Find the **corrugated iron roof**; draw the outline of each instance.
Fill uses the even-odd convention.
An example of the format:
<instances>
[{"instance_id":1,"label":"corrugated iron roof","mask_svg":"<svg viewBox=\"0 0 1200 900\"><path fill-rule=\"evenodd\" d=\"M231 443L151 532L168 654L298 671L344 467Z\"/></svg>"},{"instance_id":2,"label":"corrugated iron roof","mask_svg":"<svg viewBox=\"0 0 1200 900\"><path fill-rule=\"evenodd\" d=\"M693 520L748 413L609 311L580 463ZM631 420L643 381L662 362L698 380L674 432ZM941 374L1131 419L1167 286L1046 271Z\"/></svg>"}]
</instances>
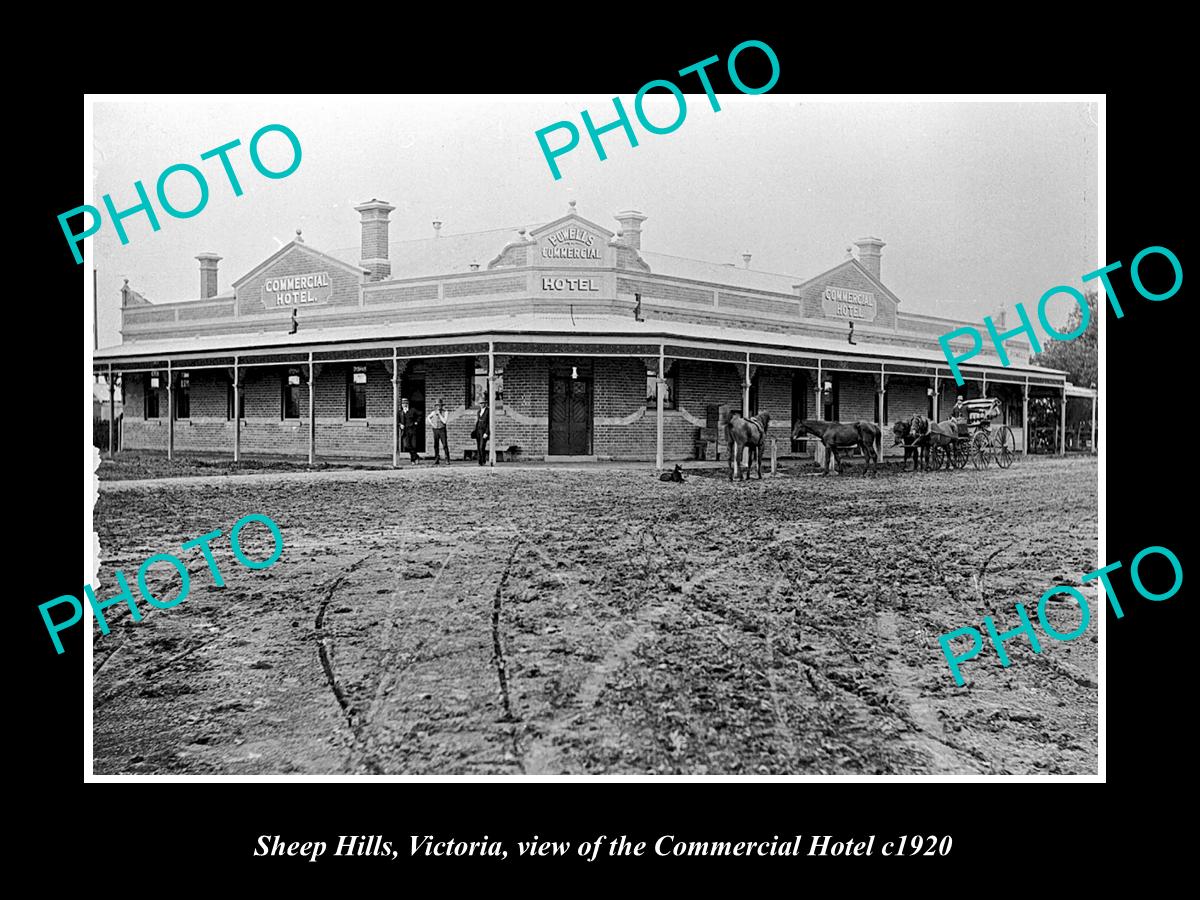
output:
<instances>
[{"instance_id":1,"label":"corrugated iron roof","mask_svg":"<svg viewBox=\"0 0 1200 900\"><path fill-rule=\"evenodd\" d=\"M764 272L728 264L723 264L651 252L639 251L642 257L650 267L653 274L710 282L748 289L770 291L794 295L793 286L801 282L801 277L784 274Z\"/></svg>"}]
</instances>

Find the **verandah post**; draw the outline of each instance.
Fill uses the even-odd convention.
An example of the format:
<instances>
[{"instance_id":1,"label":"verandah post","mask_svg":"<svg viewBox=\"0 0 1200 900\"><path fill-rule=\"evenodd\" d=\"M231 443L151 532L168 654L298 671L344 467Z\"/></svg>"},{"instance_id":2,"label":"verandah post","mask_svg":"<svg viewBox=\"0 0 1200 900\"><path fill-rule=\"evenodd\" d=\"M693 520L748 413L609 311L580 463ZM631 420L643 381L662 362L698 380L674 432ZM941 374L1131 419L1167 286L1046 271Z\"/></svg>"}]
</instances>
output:
<instances>
[{"instance_id":1,"label":"verandah post","mask_svg":"<svg viewBox=\"0 0 1200 900\"><path fill-rule=\"evenodd\" d=\"M108 367L109 407L108 450L108 454L111 459L114 455L115 449L114 437L115 421L115 384L111 362Z\"/></svg>"},{"instance_id":2,"label":"verandah post","mask_svg":"<svg viewBox=\"0 0 1200 900\"><path fill-rule=\"evenodd\" d=\"M489 422L488 427L489 434L488 441L488 465L494 468L496 459L495 452L496 425L495 394L494 347L494 342L489 341L488 348L488 418Z\"/></svg>"},{"instance_id":3,"label":"verandah post","mask_svg":"<svg viewBox=\"0 0 1200 900\"><path fill-rule=\"evenodd\" d=\"M664 466L663 427L664 413L664 390L665 378L664 359L665 349L664 345L660 344L656 395L657 423L656 471L662 472Z\"/></svg>"},{"instance_id":4,"label":"verandah post","mask_svg":"<svg viewBox=\"0 0 1200 900\"><path fill-rule=\"evenodd\" d=\"M233 407L232 414L234 421L234 436L233 459L235 463L240 461L240 426L241 416L240 393L240 357L235 355L234 359L233 380Z\"/></svg>"},{"instance_id":5,"label":"verandah post","mask_svg":"<svg viewBox=\"0 0 1200 900\"><path fill-rule=\"evenodd\" d=\"M310 466L315 465L315 376L313 358L311 350L308 355L308 368L309 372L308 385L309 429L308 454L308 462Z\"/></svg>"}]
</instances>

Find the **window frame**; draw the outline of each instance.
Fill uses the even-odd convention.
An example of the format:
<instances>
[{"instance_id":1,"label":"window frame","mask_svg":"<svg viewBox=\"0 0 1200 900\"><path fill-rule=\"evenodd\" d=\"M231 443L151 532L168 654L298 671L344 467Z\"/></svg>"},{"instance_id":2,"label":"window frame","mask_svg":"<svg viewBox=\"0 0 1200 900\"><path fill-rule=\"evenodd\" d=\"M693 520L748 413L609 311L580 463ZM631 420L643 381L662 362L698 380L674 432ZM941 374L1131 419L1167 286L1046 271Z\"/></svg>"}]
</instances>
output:
<instances>
[{"instance_id":1,"label":"window frame","mask_svg":"<svg viewBox=\"0 0 1200 900\"><path fill-rule=\"evenodd\" d=\"M154 372L146 373L144 384L144 403L143 408L145 420L161 420L161 387L152 387L152 380L157 377L161 381L161 375ZM150 414L151 401L153 401L154 415Z\"/></svg>"},{"instance_id":2,"label":"window frame","mask_svg":"<svg viewBox=\"0 0 1200 900\"><path fill-rule=\"evenodd\" d=\"M664 410L678 410L678 360L673 360L671 364L665 367L664 380L667 386L665 393L663 406ZM657 409L656 396L650 393L650 385L657 380L657 369L647 369L647 392L646 409Z\"/></svg>"},{"instance_id":3,"label":"window frame","mask_svg":"<svg viewBox=\"0 0 1200 900\"><path fill-rule=\"evenodd\" d=\"M486 396L487 367L478 365L468 360L467 367L468 375L466 405L468 409L479 409L481 404L477 402L477 396L476 383L479 379L483 380L482 396ZM504 391L503 385L504 369L497 369L495 373L495 408L502 408Z\"/></svg>"},{"instance_id":4,"label":"window frame","mask_svg":"<svg viewBox=\"0 0 1200 900\"><path fill-rule=\"evenodd\" d=\"M233 421L233 413L234 381L230 378L227 382L227 400L226 409L227 421ZM243 382L240 389L237 393L239 409L238 410L238 420L245 421L246 384Z\"/></svg>"},{"instance_id":5,"label":"window frame","mask_svg":"<svg viewBox=\"0 0 1200 900\"><path fill-rule=\"evenodd\" d=\"M346 390L346 421L366 421L368 417L368 400L367 387L369 379L367 366L351 364L347 371ZM354 415L354 395L361 386L361 415ZM355 374L362 374L364 378L360 385L354 378ZM355 371L361 369L361 373Z\"/></svg>"},{"instance_id":6,"label":"window frame","mask_svg":"<svg viewBox=\"0 0 1200 900\"><path fill-rule=\"evenodd\" d=\"M301 413L302 408L300 390L303 385L303 379L298 369L294 371L286 370L283 374L281 388L281 421L295 421L303 419ZM295 401L296 415L288 416L288 406L289 392L291 388L295 388ZM290 380L292 375L296 375L300 379L294 386Z\"/></svg>"},{"instance_id":7,"label":"window frame","mask_svg":"<svg viewBox=\"0 0 1200 900\"><path fill-rule=\"evenodd\" d=\"M191 419L190 410L190 373L186 371L180 371L178 380L172 393L172 401L175 408L172 413L176 421L187 421Z\"/></svg>"}]
</instances>

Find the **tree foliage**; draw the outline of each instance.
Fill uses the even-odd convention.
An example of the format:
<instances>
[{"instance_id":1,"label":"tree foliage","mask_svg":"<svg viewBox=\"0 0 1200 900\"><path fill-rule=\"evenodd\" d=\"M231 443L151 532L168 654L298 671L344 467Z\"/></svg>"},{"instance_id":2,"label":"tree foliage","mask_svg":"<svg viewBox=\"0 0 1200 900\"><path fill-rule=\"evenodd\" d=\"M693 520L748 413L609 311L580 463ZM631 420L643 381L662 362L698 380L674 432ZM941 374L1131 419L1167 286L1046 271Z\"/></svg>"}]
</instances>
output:
<instances>
[{"instance_id":1,"label":"tree foliage","mask_svg":"<svg viewBox=\"0 0 1200 900\"><path fill-rule=\"evenodd\" d=\"M1038 365L1067 371L1069 382L1081 387L1096 387L1098 383L1098 294L1093 288L1085 294L1090 312L1087 328L1080 336L1072 340L1055 340L1046 342L1042 352L1034 356L1033 361ZM1082 310L1075 305L1063 331L1069 333L1078 328L1082 318Z\"/></svg>"}]
</instances>

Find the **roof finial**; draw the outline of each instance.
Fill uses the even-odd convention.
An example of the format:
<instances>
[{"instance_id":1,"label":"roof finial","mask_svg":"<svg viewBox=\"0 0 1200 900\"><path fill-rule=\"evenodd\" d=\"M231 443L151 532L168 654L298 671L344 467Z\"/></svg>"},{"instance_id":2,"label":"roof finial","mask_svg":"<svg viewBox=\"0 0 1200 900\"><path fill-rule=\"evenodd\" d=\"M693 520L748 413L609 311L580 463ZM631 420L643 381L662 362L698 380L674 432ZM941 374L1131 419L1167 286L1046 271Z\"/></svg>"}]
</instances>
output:
<instances>
[{"instance_id":1,"label":"roof finial","mask_svg":"<svg viewBox=\"0 0 1200 900\"><path fill-rule=\"evenodd\" d=\"M569 201L569 214L572 214L576 213L576 207L577 201L573 199Z\"/></svg>"},{"instance_id":2,"label":"roof finial","mask_svg":"<svg viewBox=\"0 0 1200 900\"><path fill-rule=\"evenodd\" d=\"M304 243L304 238L303 240L301 229L297 228L295 233L296 235L295 241L298 243Z\"/></svg>"},{"instance_id":3,"label":"roof finial","mask_svg":"<svg viewBox=\"0 0 1200 900\"><path fill-rule=\"evenodd\" d=\"M435 231L435 237L440 236L440 230L443 223L439 220L435 220L432 224Z\"/></svg>"}]
</instances>

